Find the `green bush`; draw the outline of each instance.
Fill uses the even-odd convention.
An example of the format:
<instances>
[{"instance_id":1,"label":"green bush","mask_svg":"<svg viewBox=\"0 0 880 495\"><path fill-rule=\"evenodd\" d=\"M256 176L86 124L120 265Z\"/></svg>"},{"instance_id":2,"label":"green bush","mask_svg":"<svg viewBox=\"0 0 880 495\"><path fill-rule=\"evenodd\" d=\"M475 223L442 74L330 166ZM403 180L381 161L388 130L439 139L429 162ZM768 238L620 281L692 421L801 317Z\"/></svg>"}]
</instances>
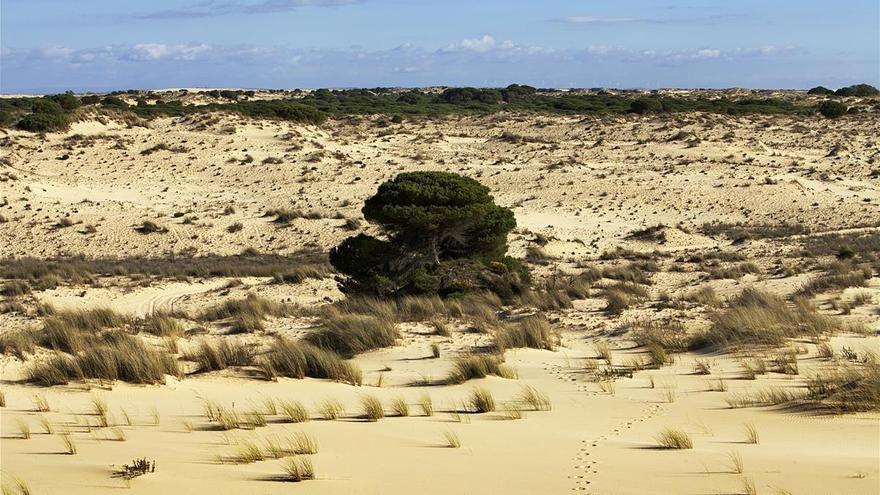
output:
<instances>
[{"instance_id":1,"label":"green bush","mask_svg":"<svg viewBox=\"0 0 880 495\"><path fill-rule=\"evenodd\" d=\"M818 86L808 90L807 94L812 95L823 95L827 96L830 95L834 95L835 93L834 91L828 88L822 86Z\"/></svg>"},{"instance_id":2,"label":"green bush","mask_svg":"<svg viewBox=\"0 0 880 495\"><path fill-rule=\"evenodd\" d=\"M880 95L880 90L868 84L858 84L838 89L835 93L838 96L851 97L849 96L862 97L871 97Z\"/></svg>"},{"instance_id":3,"label":"green bush","mask_svg":"<svg viewBox=\"0 0 880 495\"><path fill-rule=\"evenodd\" d=\"M448 172L411 172L401 174L381 185L375 195L366 200L362 212L366 220L379 226L384 230L386 241L362 234L347 239L331 251L330 260L336 269L348 277L342 286L349 291L373 292L382 295L401 293L437 293L463 292L480 285L478 279L491 278L488 262L498 262L493 267L498 275L516 275L519 270L511 270L502 262L507 246L507 234L516 226L512 210L496 205L487 187L472 179Z\"/></svg>"},{"instance_id":4,"label":"green bush","mask_svg":"<svg viewBox=\"0 0 880 495\"><path fill-rule=\"evenodd\" d=\"M834 101L824 101L818 105L817 109L819 113L828 118L837 118L846 114L848 110L848 107L842 103Z\"/></svg>"},{"instance_id":5,"label":"green bush","mask_svg":"<svg viewBox=\"0 0 880 495\"><path fill-rule=\"evenodd\" d=\"M62 131L68 129L70 123L67 115L61 105L52 99L42 98L34 101L31 109L31 113L24 116L18 123L18 127L23 130L34 132L39 132Z\"/></svg>"},{"instance_id":6,"label":"green bush","mask_svg":"<svg viewBox=\"0 0 880 495\"><path fill-rule=\"evenodd\" d=\"M656 98L640 98L633 101L630 105L630 112L639 114L656 113L662 112L664 110L662 102Z\"/></svg>"}]
</instances>

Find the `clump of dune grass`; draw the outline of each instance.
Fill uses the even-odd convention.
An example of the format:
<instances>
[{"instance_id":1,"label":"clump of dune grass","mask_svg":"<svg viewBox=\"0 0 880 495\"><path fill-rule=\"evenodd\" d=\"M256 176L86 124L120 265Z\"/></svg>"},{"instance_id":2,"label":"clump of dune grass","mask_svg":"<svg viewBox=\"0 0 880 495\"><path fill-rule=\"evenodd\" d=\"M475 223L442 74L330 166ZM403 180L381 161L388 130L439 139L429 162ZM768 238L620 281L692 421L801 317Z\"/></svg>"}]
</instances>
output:
<instances>
[{"instance_id":1,"label":"clump of dune grass","mask_svg":"<svg viewBox=\"0 0 880 495\"><path fill-rule=\"evenodd\" d=\"M31 431L30 424L25 420L21 418L17 418L15 424L19 434L22 439L31 439Z\"/></svg>"},{"instance_id":2,"label":"clump of dune grass","mask_svg":"<svg viewBox=\"0 0 880 495\"><path fill-rule=\"evenodd\" d=\"M149 333L161 337L179 337L183 332L183 327L179 321L168 315L159 313L152 313L144 319L144 330Z\"/></svg>"},{"instance_id":3,"label":"clump of dune grass","mask_svg":"<svg viewBox=\"0 0 880 495\"><path fill-rule=\"evenodd\" d=\"M519 407L515 404L511 403L505 403L503 406L504 414L504 418L510 420L517 420L524 419L526 416L524 411Z\"/></svg>"},{"instance_id":4,"label":"clump of dune grass","mask_svg":"<svg viewBox=\"0 0 880 495\"><path fill-rule=\"evenodd\" d=\"M222 370L232 366L248 366L253 364L255 353L253 348L242 342L224 338L212 344L206 340L202 341L196 350L190 353L185 354L184 359L198 363L198 372L206 372Z\"/></svg>"},{"instance_id":5,"label":"clump of dune grass","mask_svg":"<svg viewBox=\"0 0 880 495\"><path fill-rule=\"evenodd\" d=\"M431 343L431 354L432 358L436 359L440 357L441 353L439 345L435 343Z\"/></svg>"},{"instance_id":6,"label":"clump of dune grass","mask_svg":"<svg viewBox=\"0 0 880 495\"><path fill-rule=\"evenodd\" d=\"M2 391L0 391L0 407L6 407L6 396L4 392Z\"/></svg>"},{"instance_id":7,"label":"clump of dune grass","mask_svg":"<svg viewBox=\"0 0 880 495\"><path fill-rule=\"evenodd\" d=\"M641 285L630 282L621 282L603 289L602 294L605 298L607 302L604 310L608 315L613 316L620 315L625 310L645 299L648 295L647 290Z\"/></svg>"},{"instance_id":8,"label":"clump of dune grass","mask_svg":"<svg viewBox=\"0 0 880 495\"><path fill-rule=\"evenodd\" d=\"M312 462L308 457L300 456L295 456L293 457L288 457L282 460L282 467L287 475L287 479L294 482L301 482L299 481L314 479L315 475L314 468Z\"/></svg>"},{"instance_id":9,"label":"clump of dune grass","mask_svg":"<svg viewBox=\"0 0 880 495\"><path fill-rule=\"evenodd\" d=\"M321 417L326 420L337 420L344 412L344 408L341 402L335 399L326 399L319 405L318 410Z\"/></svg>"},{"instance_id":10,"label":"clump of dune grass","mask_svg":"<svg viewBox=\"0 0 880 495\"><path fill-rule=\"evenodd\" d=\"M125 432L122 428L118 427L114 427L109 429L109 439L113 441L126 441L127 438Z\"/></svg>"},{"instance_id":11,"label":"clump of dune grass","mask_svg":"<svg viewBox=\"0 0 880 495\"><path fill-rule=\"evenodd\" d=\"M730 462L729 466L734 474L742 474L744 471L744 465L742 457L738 452L732 451L728 453L728 458Z\"/></svg>"},{"instance_id":12,"label":"clump of dune grass","mask_svg":"<svg viewBox=\"0 0 880 495\"><path fill-rule=\"evenodd\" d=\"M64 453L68 455L73 455L77 454L77 448L75 443L70 435L70 434L65 433L60 435L64 448L63 454Z\"/></svg>"},{"instance_id":13,"label":"clump of dune grass","mask_svg":"<svg viewBox=\"0 0 880 495\"><path fill-rule=\"evenodd\" d=\"M419 397L419 405L422 410L424 415L429 417L434 415L434 411L433 400L429 394L425 393Z\"/></svg>"},{"instance_id":14,"label":"clump of dune grass","mask_svg":"<svg viewBox=\"0 0 880 495\"><path fill-rule=\"evenodd\" d=\"M267 426L268 422L266 416L262 411L258 410L252 410L242 414L242 424L245 429L253 429L259 427L263 427Z\"/></svg>"},{"instance_id":15,"label":"clump of dune grass","mask_svg":"<svg viewBox=\"0 0 880 495\"><path fill-rule=\"evenodd\" d=\"M730 408L739 408L757 406L770 406L783 404L796 401L800 401L804 399L805 395L804 393L787 390L781 387L773 386L766 389L762 389L752 393L733 393L725 400Z\"/></svg>"},{"instance_id":16,"label":"clump of dune grass","mask_svg":"<svg viewBox=\"0 0 880 495\"><path fill-rule=\"evenodd\" d=\"M817 356L822 359L831 360L835 358L835 352L833 348L826 342L821 342L816 346Z\"/></svg>"},{"instance_id":17,"label":"clump of dune grass","mask_svg":"<svg viewBox=\"0 0 880 495\"><path fill-rule=\"evenodd\" d=\"M397 397L392 399L390 405L391 411L397 416L401 417L405 417L410 415L410 410L409 406L405 400L401 397Z\"/></svg>"},{"instance_id":18,"label":"clump of dune grass","mask_svg":"<svg viewBox=\"0 0 880 495\"><path fill-rule=\"evenodd\" d=\"M33 394L32 401L34 406L34 410L38 412L47 412L51 411L51 407L47 399L43 394Z\"/></svg>"},{"instance_id":19,"label":"clump of dune grass","mask_svg":"<svg viewBox=\"0 0 880 495\"><path fill-rule=\"evenodd\" d=\"M30 489L29 485L23 480L4 473L2 481L2 495L30 495L33 493Z\"/></svg>"},{"instance_id":20,"label":"clump of dune grass","mask_svg":"<svg viewBox=\"0 0 880 495\"><path fill-rule=\"evenodd\" d=\"M344 357L349 358L357 354L374 349L393 346L399 337L399 333L393 322L371 316L346 314L324 320L322 328L311 332L305 337L306 341L317 347L327 350L331 350Z\"/></svg>"},{"instance_id":21,"label":"clump of dune grass","mask_svg":"<svg viewBox=\"0 0 880 495\"><path fill-rule=\"evenodd\" d=\"M835 412L855 412L880 410L880 365L875 361L870 361L860 366L850 365L837 369L817 372L807 379L807 392L805 400L814 405Z\"/></svg>"},{"instance_id":22,"label":"clump of dune grass","mask_svg":"<svg viewBox=\"0 0 880 495\"><path fill-rule=\"evenodd\" d=\"M517 401L524 403L532 409L536 411L548 411L552 409L552 405L551 402L547 396L532 386L524 385L521 389L517 397Z\"/></svg>"},{"instance_id":23,"label":"clump of dune grass","mask_svg":"<svg viewBox=\"0 0 880 495\"><path fill-rule=\"evenodd\" d=\"M759 444L759 435L758 431L756 427L753 423L747 423L743 426L746 438L746 443L753 444Z\"/></svg>"},{"instance_id":24,"label":"clump of dune grass","mask_svg":"<svg viewBox=\"0 0 880 495\"><path fill-rule=\"evenodd\" d=\"M444 321L440 319L435 318L430 321L430 324L433 330L432 334L444 337L449 337L450 333L449 329L447 325Z\"/></svg>"},{"instance_id":25,"label":"clump of dune grass","mask_svg":"<svg viewBox=\"0 0 880 495\"><path fill-rule=\"evenodd\" d=\"M468 400L469 410L476 413L483 413L496 411L496 404L494 398L490 391L481 387L475 387L472 391Z\"/></svg>"},{"instance_id":26,"label":"clump of dune grass","mask_svg":"<svg viewBox=\"0 0 880 495\"><path fill-rule=\"evenodd\" d=\"M502 352L507 349L518 348L528 348L552 350L559 344L560 338L559 332L551 327L544 316L533 316L521 320L518 324L505 326L497 330L494 337L494 346L497 351Z\"/></svg>"},{"instance_id":27,"label":"clump of dune grass","mask_svg":"<svg viewBox=\"0 0 880 495\"><path fill-rule=\"evenodd\" d=\"M108 412L108 406L105 399L97 395L93 395L90 400L92 407L92 413L97 416L99 427L106 427L109 425Z\"/></svg>"},{"instance_id":28,"label":"clump of dune grass","mask_svg":"<svg viewBox=\"0 0 880 495\"><path fill-rule=\"evenodd\" d=\"M44 347L69 353L75 353L93 347L95 342L101 340L96 334L103 329L121 327L129 322L129 318L107 308L98 308L96 309L59 312L44 321L43 327L38 343Z\"/></svg>"},{"instance_id":29,"label":"clump of dune grass","mask_svg":"<svg viewBox=\"0 0 880 495\"><path fill-rule=\"evenodd\" d=\"M365 395L361 397L361 407L362 417L368 421L374 422L385 417L385 412L381 401L376 397L372 395Z\"/></svg>"},{"instance_id":30,"label":"clump of dune grass","mask_svg":"<svg viewBox=\"0 0 880 495\"><path fill-rule=\"evenodd\" d=\"M296 432L292 438L288 440L291 452L297 455L307 455L317 454L319 449L318 442L313 436L303 432Z\"/></svg>"},{"instance_id":31,"label":"clump of dune grass","mask_svg":"<svg viewBox=\"0 0 880 495\"><path fill-rule=\"evenodd\" d=\"M652 343L647 346L647 353L649 360L649 364L651 367L658 368L671 363L672 361L671 357L667 354L666 350L659 343Z\"/></svg>"},{"instance_id":32,"label":"clump of dune grass","mask_svg":"<svg viewBox=\"0 0 880 495\"><path fill-rule=\"evenodd\" d=\"M743 493L746 495L757 495L757 489L754 483L751 479L744 476L741 480L743 488Z\"/></svg>"},{"instance_id":33,"label":"clump of dune grass","mask_svg":"<svg viewBox=\"0 0 880 495\"><path fill-rule=\"evenodd\" d=\"M516 374L513 369L503 364L503 360L502 356L481 354L472 354L460 357L453 362L453 368L445 380L449 383L463 383L468 380L473 379L485 378L486 376L493 375L511 379L516 378Z\"/></svg>"},{"instance_id":34,"label":"clump of dune grass","mask_svg":"<svg viewBox=\"0 0 880 495\"><path fill-rule=\"evenodd\" d=\"M705 332L695 337L692 343L692 347L711 347L721 349L752 346L779 346L785 343L787 339L805 336L817 337L821 335L844 330L846 326L836 319L816 313L815 309L800 301L791 308L782 298L750 288L731 301L728 310L713 313L710 317L713 325Z\"/></svg>"},{"instance_id":35,"label":"clump of dune grass","mask_svg":"<svg viewBox=\"0 0 880 495\"><path fill-rule=\"evenodd\" d=\"M443 431L443 442L445 447L450 448L460 448L461 444L460 440L458 436L455 432L449 430Z\"/></svg>"},{"instance_id":36,"label":"clump of dune grass","mask_svg":"<svg viewBox=\"0 0 880 495\"><path fill-rule=\"evenodd\" d=\"M272 344L268 352L262 358L261 364L266 371L283 376L295 378L302 378L307 377L328 379L353 385L361 385L363 379L361 370L335 353L306 343L295 342L287 339L277 339Z\"/></svg>"},{"instance_id":37,"label":"clump of dune grass","mask_svg":"<svg viewBox=\"0 0 880 495\"><path fill-rule=\"evenodd\" d=\"M712 287L706 286L686 294L683 298L683 300L711 307L718 307L723 303Z\"/></svg>"},{"instance_id":38,"label":"clump of dune grass","mask_svg":"<svg viewBox=\"0 0 880 495\"><path fill-rule=\"evenodd\" d=\"M310 417L309 413L303 404L297 401L281 400L279 403L280 410L287 421L295 423L300 423L309 421Z\"/></svg>"},{"instance_id":39,"label":"clump of dune grass","mask_svg":"<svg viewBox=\"0 0 880 495\"><path fill-rule=\"evenodd\" d=\"M0 337L0 351L4 354L11 354L24 361L28 354L34 354L36 350L36 344L41 338L38 331L31 329L12 331L4 332ZM6 312L0 305L0 313ZM19 312L25 313L23 306Z\"/></svg>"},{"instance_id":40,"label":"clump of dune grass","mask_svg":"<svg viewBox=\"0 0 880 495\"><path fill-rule=\"evenodd\" d=\"M596 353L599 358L605 361L607 365L611 366L613 357L612 356L612 352L610 348L606 342L600 342L596 344L595 343L594 348Z\"/></svg>"},{"instance_id":41,"label":"clump of dune grass","mask_svg":"<svg viewBox=\"0 0 880 495\"><path fill-rule=\"evenodd\" d=\"M232 300L213 306L207 309L199 315L199 320L210 321L215 321L225 319L245 316L257 320L262 320L268 316L286 316L297 312L297 307L273 301L254 294L250 294L244 298Z\"/></svg>"},{"instance_id":42,"label":"clump of dune grass","mask_svg":"<svg viewBox=\"0 0 880 495\"><path fill-rule=\"evenodd\" d=\"M262 402L265 414L270 416L274 416L278 414L276 401L272 398L263 398Z\"/></svg>"},{"instance_id":43,"label":"clump of dune grass","mask_svg":"<svg viewBox=\"0 0 880 495\"><path fill-rule=\"evenodd\" d=\"M38 421L43 430L44 434L53 434L54 430L53 426L49 420L45 416L41 415L38 417Z\"/></svg>"},{"instance_id":44,"label":"clump of dune grass","mask_svg":"<svg viewBox=\"0 0 880 495\"><path fill-rule=\"evenodd\" d=\"M224 458L225 461L237 464L247 464L265 460L265 455L259 445L250 440L244 440L235 446L235 453L231 456Z\"/></svg>"},{"instance_id":45,"label":"clump of dune grass","mask_svg":"<svg viewBox=\"0 0 880 495\"><path fill-rule=\"evenodd\" d=\"M616 392L616 381L610 377L606 379L598 380L598 384L602 392L609 394L613 396Z\"/></svg>"},{"instance_id":46,"label":"clump of dune grass","mask_svg":"<svg viewBox=\"0 0 880 495\"><path fill-rule=\"evenodd\" d=\"M693 444L691 438L686 432L670 428L667 428L657 434L656 439L660 447L668 449L693 449Z\"/></svg>"},{"instance_id":47,"label":"clump of dune grass","mask_svg":"<svg viewBox=\"0 0 880 495\"><path fill-rule=\"evenodd\" d=\"M46 386L51 385L66 384L70 381L86 378L123 381L146 384L163 382L165 375L181 376L177 361L169 353L148 347L139 337L124 334L107 334L101 343L73 356L58 353L45 360L33 364L27 371L28 380Z\"/></svg>"}]
</instances>

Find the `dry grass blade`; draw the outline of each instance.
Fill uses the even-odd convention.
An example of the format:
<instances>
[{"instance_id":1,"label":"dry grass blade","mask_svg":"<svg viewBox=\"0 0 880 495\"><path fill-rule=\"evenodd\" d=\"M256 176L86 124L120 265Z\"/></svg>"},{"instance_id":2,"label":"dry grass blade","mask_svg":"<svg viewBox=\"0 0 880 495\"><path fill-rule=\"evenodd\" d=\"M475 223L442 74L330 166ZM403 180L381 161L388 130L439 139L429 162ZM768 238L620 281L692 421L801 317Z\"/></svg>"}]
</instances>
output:
<instances>
[{"instance_id":1,"label":"dry grass blade","mask_svg":"<svg viewBox=\"0 0 880 495\"><path fill-rule=\"evenodd\" d=\"M449 430L443 432L443 437L444 445L448 448L460 448L461 445L460 440L457 434Z\"/></svg>"}]
</instances>

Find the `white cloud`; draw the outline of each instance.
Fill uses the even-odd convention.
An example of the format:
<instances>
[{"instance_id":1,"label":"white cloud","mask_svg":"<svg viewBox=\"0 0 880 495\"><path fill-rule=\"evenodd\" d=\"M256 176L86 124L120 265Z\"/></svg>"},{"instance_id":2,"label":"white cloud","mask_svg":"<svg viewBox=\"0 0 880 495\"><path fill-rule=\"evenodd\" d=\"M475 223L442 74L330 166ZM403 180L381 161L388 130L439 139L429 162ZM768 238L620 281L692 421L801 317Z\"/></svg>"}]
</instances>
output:
<instances>
[{"instance_id":1,"label":"white cloud","mask_svg":"<svg viewBox=\"0 0 880 495\"><path fill-rule=\"evenodd\" d=\"M186 60L193 60L199 56L207 53L211 50L211 46L206 44L172 45L153 43L145 43L132 46L127 56L134 60L157 60L167 58Z\"/></svg>"}]
</instances>

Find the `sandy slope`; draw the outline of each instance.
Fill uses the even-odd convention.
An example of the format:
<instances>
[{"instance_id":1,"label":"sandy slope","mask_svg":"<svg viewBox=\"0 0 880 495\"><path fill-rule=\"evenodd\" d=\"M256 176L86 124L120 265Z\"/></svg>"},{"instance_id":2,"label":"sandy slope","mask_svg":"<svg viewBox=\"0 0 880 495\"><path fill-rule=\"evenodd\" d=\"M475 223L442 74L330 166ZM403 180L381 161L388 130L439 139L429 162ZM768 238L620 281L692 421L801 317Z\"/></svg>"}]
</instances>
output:
<instances>
[{"instance_id":1,"label":"sandy slope","mask_svg":"<svg viewBox=\"0 0 880 495\"><path fill-rule=\"evenodd\" d=\"M488 378L450 386L412 386L417 379L444 377L454 358L480 342L483 336L457 332L450 338L426 335L426 328L406 323L400 345L354 358L365 374L365 387L355 387L312 379L265 382L233 370L170 380L164 387L90 383L45 389L18 382L26 365L9 354L0 359L6 407L0 409L0 466L4 475L24 478L36 494L116 493L125 484L110 474L137 456L156 460L158 471L131 482L131 493L489 494L584 493L611 494L673 493L678 494L745 493L744 478L764 494L880 494L880 417L876 412L836 416L771 408L729 409L726 400L739 391L779 386L795 390L811 372L838 364L817 358L814 344L801 342L800 376L769 374L752 381L742 379L741 356L680 354L673 365L616 380L614 392L604 391L585 372L599 342L609 342L620 365L639 351L616 331L637 318L680 319L689 329L707 325L705 309L670 310L657 306L663 293L675 298L709 285L724 299L750 286L788 296L812 277L816 261L792 254L803 234L748 241L733 247L725 236L704 233L702 224L715 221L802 225L815 232L877 231L880 212L878 121L865 116L832 121L783 117L674 116L669 118L617 117L601 119L498 115L380 126L371 120L329 123L322 128L224 117L206 124L194 119L159 119L146 128L82 121L69 133L41 138L11 130L0 153L0 239L0 256L52 257L73 254L102 257L161 256L172 254L236 254L247 248L286 254L309 246L327 249L352 233L342 227L345 218L360 218L360 204L382 181L403 170L451 170L475 177L490 187L499 203L513 207L520 228L511 236L511 254L521 257L538 232L548 237L544 250L555 259L533 268L539 277L570 270L614 247L673 253L654 277L649 302L618 317L604 316L599 296L576 301L573 310L551 315L565 339L557 351L519 350L506 353L519 379ZM207 305L252 293L311 306L342 297L330 278L285 285L254 278L232 287L229 279L153 280L146 283L104 276L94 285L63 286L27 297L24 303L49 302L60 309L107 307L136 316L175 309L195 314ZM238 466L217 460L234 452L234 443L301 431L315 435L321 448L313 458L318 480L295 485L272 480L282 472L277 459ZM269 426L226 434L213 430L202 412L203 399L215 400L242 412L261 407L265 398L301 400L316 419L293 425L271 416ZM453 415L475 386L487 387L501 404L515 400L523 384L536 387L551 398L553 411L527 411L525 419L511 420L503 413ZM830 342L861 352L880 349L880 282L874 277L867 288L820 295L816 301L828 315L830 301L868 290L872 299L843 317L871 328L874 336L838 336ZM762 273L712 281L675 256L717 248L738 252L759 265ZM355 418L363 394L406 398L414 416L368 423ZM111 429L97 428L89 400L94 395L105 398L126 441L113 441ZM656 433L670 426L692 434L694 450L656 450ZM325 219L300 219L281 227L263 213L278 206L323 211ZM348 417L334 421L317 420L317 404L329 397L344 402ZM299 336L310 323L294 317L267 321L268 331ZM39 317L0 314L0 333L40 325ZM628 233L662 222L665 241L627 239ZM438 414L423 418L416 403L423 392L432 395ZM80 449L76 456L62 455L60 432L69 431ZM208 336L186 336L178 343L184 352L205 339L223 338L215 327ZM753 423L761 434L759 445L743 443L743 424ZM145 220L157 221L168 233L141 234L133 230ZM443 448L442 434L455 431L463 443L460 449ZM45 396L53 410L44 413L33 411L34 394ZM695 360L711 362L711 376L693 374ZM731 472L729 453L742 456L744 473ZM32 426L32 439L18 439L20 419ZM504 130L527 138L515 144L498 139ZM56 434L41 434L40 415L51 421ZM179 150L141 154L160 143ZM442 358L430 359L431 343L439 344ZM792 273L779 275L782 263L797 265ZM711 391L722 379L727 391ZM66 216L76 225L56 226Z\"/></svg>"}]
</instances>

